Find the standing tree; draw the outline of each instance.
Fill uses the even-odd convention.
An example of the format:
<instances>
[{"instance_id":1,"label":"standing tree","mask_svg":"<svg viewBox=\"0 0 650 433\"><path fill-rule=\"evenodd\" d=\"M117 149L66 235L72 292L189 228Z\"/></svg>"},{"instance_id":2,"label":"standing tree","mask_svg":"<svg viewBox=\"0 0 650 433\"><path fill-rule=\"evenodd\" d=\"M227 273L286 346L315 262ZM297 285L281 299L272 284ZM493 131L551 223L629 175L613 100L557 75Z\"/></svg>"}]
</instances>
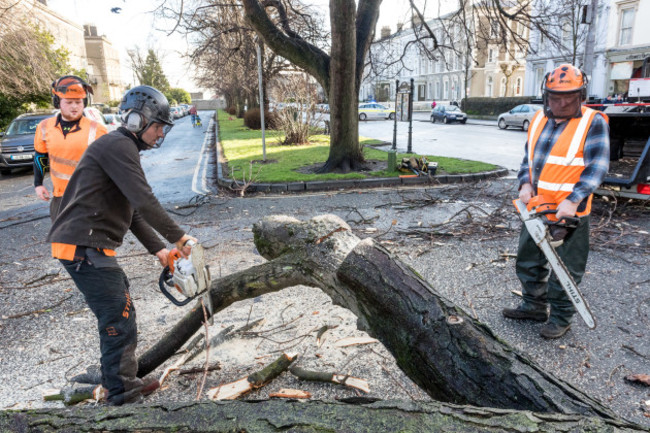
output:
<instances>
[{"instance_id":1,"label":"standing tree","mask_svg":"<svg viewBox=\"0 0 650 433\"><path fill-rule=\"evenodd\" d=\"M19 2L7 0L0 0L0 128L4 127L19 113L26 110L27 105L47 106L51 99L50 87L53 80L58 76L71 73L83 76L84 71L74 71L70 68L68 51L62 48L55 48L53 36L45 31L39 29L29 21L29 6Z\"/></svg>"},{"instance_id":2,"label":"standing tree","mask_svg":"<svg viewBox=\"0 0 650 433\"><path fill-rule=\"evenodd\" d=\"M157 55L153 49L148 49L147 56L143 58L137 46L135 49L127 51L131 61L131 67L141 85L148 85L164 92L168 91L170 87L169 83L163 71Z\"/></svg>"},{"instance_id":3,"label":"standing tree","mask_svg":"<svg viewBox=\"0 0 650 433\"><path fill-rule=\"evenodd\" d=\"M330 0L331 51L329 55L322 49L295 32L286 18L287 14L284 2L272 1L261 3L257 0L241 0L250 23L270 49L313 76L329 96L330 108L330 128L331 142L328 160L319 171L326 172L337 170L345 172L360 169L363 161L362 149L358 139L358 97L366 54L372 40L379 13L380 0L359 0L358 6L354 0Z\"/></svg>"}]
</instances>

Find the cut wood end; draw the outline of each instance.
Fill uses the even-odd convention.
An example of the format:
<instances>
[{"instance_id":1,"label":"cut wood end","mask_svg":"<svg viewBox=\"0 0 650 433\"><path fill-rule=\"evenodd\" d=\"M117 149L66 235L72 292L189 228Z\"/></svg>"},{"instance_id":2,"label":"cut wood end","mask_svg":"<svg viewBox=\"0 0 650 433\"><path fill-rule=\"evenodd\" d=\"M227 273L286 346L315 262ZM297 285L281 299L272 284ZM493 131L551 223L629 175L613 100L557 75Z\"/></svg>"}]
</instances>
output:
<instances>
[{"instance_id":1,"label":"cut wood end","mask_svg":"<svg viewBox=\"0 0 650 433\"><path fill-rule=\"evenodd\" d=\"M369 385L367 381L363 379L355 377L343 375L334 375L332 378L332 382L337 383L353 388L358 389L368 394L370 391Z\"/></svg>"},{"instance_id":2,"label":"cut wood end","mask_svg":"<svg viewBox=\"0 0 650 433\"><path fill-rule=\"evenodd\" d=\"M513 290L510 292L517 296L522 297L523 297L523 295L521 291L519 290Z\"/></svg>"},{"instance_id":3,"label":"cut wood end","mask_svg":"<svg viewBox=\"0 0 650 433\"><path fill-rule=\"evenodd\" d=\"M346 337L335 342L335 347L345 347L357 345L371 344L380 342L376 339L371 337Z\"/></svg>"},{"instance_id":4,"label":"cut wood end","mask_svg":"<svg viewBox=\"0 0 650 433\"><path fill-rule=\"evenodd\" d=\"M302 390L290 389L281 389L277 392L269 394L269 397L287 398L306 399L311 398L311 393Z\"/></svg>"},{"instance_id":5,"label":"cut wood end","mask_svg":"<svg viewBox=\"0 0 650 433\"><path fill-rule=\"evenodd\" d=\"M284 356L290 361L294 361L297 358L298 354L297 352L284 352Z\"/></svg>"},{"instance_id":6,"label":"cut wood end","mask_svg":"<svg viewBox=\"0 0 650 433\"><path fill-rule=\"evenodd\" d=\"M218 387L212 388L207 391L207 396L213 400L232 400L237 398L253 389L253 387L246 377L230 383L222 385Z\"/></svg>"},{"instance_id":7,"label":"cut wood end","mask_svg":"<svg viewBox=\"0 0 650 433\"><path fill-rule=\"evenodd\" d=\"M464 321L462 317L454 315L451 315L447 317L447 323L451 325L460 324Z\"/></svg>"}]
</instances>

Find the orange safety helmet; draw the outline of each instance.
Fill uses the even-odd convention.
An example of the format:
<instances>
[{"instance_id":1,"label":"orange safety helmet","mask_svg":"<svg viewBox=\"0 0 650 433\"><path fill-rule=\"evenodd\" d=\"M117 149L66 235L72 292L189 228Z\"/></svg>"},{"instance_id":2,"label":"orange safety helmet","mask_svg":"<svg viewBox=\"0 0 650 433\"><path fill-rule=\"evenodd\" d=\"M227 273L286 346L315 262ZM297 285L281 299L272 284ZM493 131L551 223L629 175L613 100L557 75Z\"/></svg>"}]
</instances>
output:
<instances>
[{"instance_id":1,"label":"orange safety helmet","mask_svg":"<svg viewBox=\"0 0 650 433\"><path fill-rule=\"evenodd\" d=\"M79 77L71 75L67 75L55 80L52 84L52 101L54 108L60 108L60 101L62 98L75 99L83 99L84 103L84 107L88 107L90 97L93 93L92 87Z\"/></svg>"},{"instance_id":2,"label":"orange safety helmet","mask_svg":"<svg viewBox=\"0 0 650 433\"><path fill-rule=\"evenodd\" d=\"M544 109L544 114L551 119L555 117L548 106L548 94L567 94L580 92L580 102L587 100L587 93L588 77L582 70L570 64L561 64L552 71L546 74L541 86L542 90ZM580 104L578 104L574 117L580 117L581 113Z\"/></svg>"}]
</instances>

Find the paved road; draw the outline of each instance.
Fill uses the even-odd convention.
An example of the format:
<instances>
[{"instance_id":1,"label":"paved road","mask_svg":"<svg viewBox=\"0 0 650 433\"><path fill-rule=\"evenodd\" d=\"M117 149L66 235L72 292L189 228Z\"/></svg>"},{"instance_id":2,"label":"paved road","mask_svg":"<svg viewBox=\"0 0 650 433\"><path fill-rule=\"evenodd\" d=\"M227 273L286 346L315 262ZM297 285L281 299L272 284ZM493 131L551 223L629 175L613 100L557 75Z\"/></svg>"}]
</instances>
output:
<instances>
[{"instance_id":1,"label":"paved road","mask_svg":"<svg viewBox=\"0 0 650 433\"><path fill-rule=\"evenodd\" d=\"M523 156L526 134L520 130L509 129L500 131L495 122L477 121L469 120L468 124L430 124L428 112L419 112L414 114L412 148L415 153L459 158L482 161L502 166L509 169L518 170ZM386 141L392 143L394 122L387 120L359 122L359 135ZM408 142L408 122L398 122L397 139L397 145L398 151L406 151Z\"/></svg>"},{"instance_id":2,"label":"paved road","mask_svg":"<svg viewBox=\"0 0 650 433\"><path fill-rule=\"evenodd\" d=\"M161 147L141 153L142 164L149 182L156 196L162 203L182 203L188 201L197 194L206 192L203 180L206 176L208 161L205 155L205 137L212 111L199 111L204 125L200 128L192 128L190 116L175 120L174 126ZM20 169L7 176L0 176L0 219L17 217L24 218L32 218L49 214L49 208L47 203L37 200L33 188L33 173L31 169ZM49 175L46 175L45 185L51 190L52 186Z\"/></svg>"}]
</instances>

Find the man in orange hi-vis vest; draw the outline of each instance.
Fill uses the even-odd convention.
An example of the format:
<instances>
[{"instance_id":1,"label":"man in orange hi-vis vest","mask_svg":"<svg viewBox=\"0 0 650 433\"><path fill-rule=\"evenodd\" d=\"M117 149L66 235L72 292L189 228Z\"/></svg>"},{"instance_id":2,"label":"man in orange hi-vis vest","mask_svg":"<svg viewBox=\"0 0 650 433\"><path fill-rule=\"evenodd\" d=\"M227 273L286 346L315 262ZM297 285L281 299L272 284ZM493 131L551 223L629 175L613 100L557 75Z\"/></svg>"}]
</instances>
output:
<instances>
[{"instance_id":1,"label":"man in orange hi-vis vest","mask_svg":"<svg viewBox=\"0 0 650 433\"><path fill-rule=\"evenodd\" d=\"M68 75L60 78L52 83L52 101L54 108L60 109L60 113L56 116L42 120L36 130L34 141L35 154L34 159L34 178L35 192L39 199L50 202L50 215L53 222L57 214L60 202L69 180L74 170L86 149L96 139L108 132L105 126L83 116L83 110L89 103L90 96L93 92L91 86L77 76ZM49 165L53 188L52 195L43 184L45 168Z\"/></svg>"},{"instance_id":2,"label":"man in orange hi-vis vest","mask_svg":"<svg viewBox=\"0 0 650 433\"><path fill-rule=\"evenodd\" d=\"M526 204L535 196L543 196L546 202L554 203L557 207L556 217L560 220L564 217L579 217L578 226L570 231L556 251L568 269L576 284L580 283L585 272L589 249L589 218L593 193L602 182L609 168L609 130L606 115L581 105L586 100L588 79L584 72L570 64L562 64L545 76L542 86L544 108L533 117L528 133L525 155L518 174L519 184L519 199ZM539 333L546 339L560 338L570 329L572 318L576 310L555 275L550 270L547 259L537 246L524 226L520 235L516 266L516 273L522 284L523 301L517 308L506 308L502 312L506 318L546 322Z\"/></svg>"}]
</instances>

